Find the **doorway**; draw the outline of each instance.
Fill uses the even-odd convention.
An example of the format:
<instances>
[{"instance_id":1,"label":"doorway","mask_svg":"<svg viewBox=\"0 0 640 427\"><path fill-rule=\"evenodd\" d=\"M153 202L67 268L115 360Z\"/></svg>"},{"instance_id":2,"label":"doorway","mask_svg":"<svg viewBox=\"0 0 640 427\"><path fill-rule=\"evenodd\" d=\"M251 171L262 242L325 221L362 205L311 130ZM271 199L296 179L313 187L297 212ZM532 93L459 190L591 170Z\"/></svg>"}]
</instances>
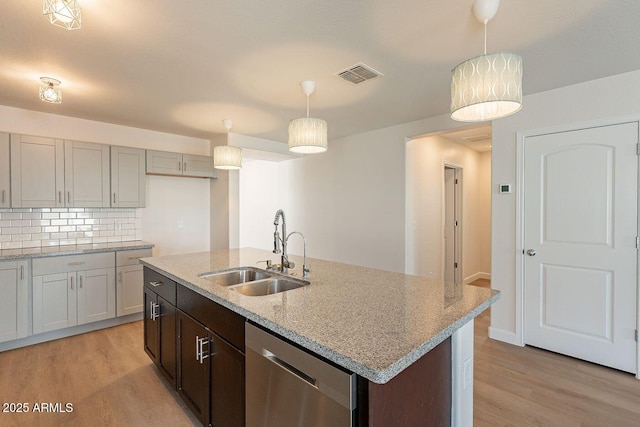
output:
<instances>
[{"instance_id":1,"label":"doorway","mask_svg":"<svg viewBox=\"0 0 640 427\"><path fill-rule=\"evenodd\" d=\"M444 281L459 284L461 281L462 249L461 215L462 205L462 168L445 164L444 167L444 187L443 191L444 199L443 205L444 209L443 218L443 272L442 276Z\"/></svg>"}]
</instances>

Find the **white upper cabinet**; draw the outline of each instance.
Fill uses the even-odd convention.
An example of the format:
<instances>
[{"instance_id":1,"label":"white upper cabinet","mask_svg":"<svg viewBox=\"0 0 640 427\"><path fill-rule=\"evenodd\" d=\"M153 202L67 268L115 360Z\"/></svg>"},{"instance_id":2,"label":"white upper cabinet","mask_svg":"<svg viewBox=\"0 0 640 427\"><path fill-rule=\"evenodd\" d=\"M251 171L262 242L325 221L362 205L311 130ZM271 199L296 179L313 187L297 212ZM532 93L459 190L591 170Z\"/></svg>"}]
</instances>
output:
<instances>
[{"instance_id":1,"label":"white upper cabinet","mask_svg":"<svg viewBox=\"0 0 640 427\"><path fill-rule=\"evenodd\" d=\"M6 133L0 133L0 208L6 208L10 207L10 136Z\"/></svg>"},{"instance_id":2,"label":"white upper cabinet","mask_svg":"<svg viewBox=\"0 0 640 427\"><path fill-rule=\"evenodd\" d=\"M217 177L213 166L213 158L210 156L193 155L161 151L147 150L146 154L147 158L146 173L151 174L194 177L213 178Z\"/></svg>"},{"instance_id":3,"label":"white upper cabinet","mask_svg":"<svg viewBox=\"0 0 640 427\"><path fill-rule=\"evenodd\" d=\"M111 146L111 191L110 195L111 207L144 207L146 187L145 178L145 150L141 149L115 146Z\"/></svg>"},{"instance_id":4,"label":"white upper cabinet","mask_svg":"<svg viewBox=\"0 0 640 427\"><path fill-rule=\"evenodd\" d=\"M65 153L65 207L110 207L110 182L109 145L72 141L65 141L64 145Z\"/></svg>"},{"instance_id":5,"label":"white upper cabinet","mask_svg":"<svg viewBox=\"0 0 640 427\"><path fill-rule=\"evenodd\" d=\"M150 150L146 150L146 173L152 174L171 175L182 175L182 154L178 153L158 151Z\"/></svg>"},{"instance_id":6,"label":"white upper cabinet","mask_svg":"<svg viewBox=\"0 0 640 427\"><path fill-rule=\"evenodd\" d=\"M28 207L64 207L64 163L63 140L48 138L11 134L11 204L13 208Z\"/></svg>"},{"instance_id":7,"label":"white upper cabinet","mask_svg":"<svg viewBox=\"0 0 640 427\"><path fill-rule=\"evenodd\" d=\"M186 176L199 177L212 178L216 177L213 162L213 158L210 156L204 156L183 154L183 175Z\"/></svg>"}]
</instances>

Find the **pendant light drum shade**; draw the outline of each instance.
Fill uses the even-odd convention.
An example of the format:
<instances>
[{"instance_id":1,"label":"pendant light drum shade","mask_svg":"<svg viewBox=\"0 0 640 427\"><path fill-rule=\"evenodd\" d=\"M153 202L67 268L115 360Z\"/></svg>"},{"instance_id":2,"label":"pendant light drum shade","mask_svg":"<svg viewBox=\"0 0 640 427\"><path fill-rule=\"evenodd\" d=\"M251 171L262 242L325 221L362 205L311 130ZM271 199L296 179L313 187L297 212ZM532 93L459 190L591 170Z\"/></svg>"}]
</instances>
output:
<instances>
[{"instance_id":1,"label":"pendant light drum shade","mask_svg":"<svg viewBox=\"0 0 640 427\"><path fill-rule=\"evenodd\" d=\"M242 148L224 145L222 146L214 146L214 168L218 169L229 170L234 170L241 169L242 165Z\"/></svg>"},{"instance_id":2,"label":"pendant light drum shade","mask_svg":"<svg viewBox=\"0 0 640 427\"><path fill-rule=\"evenodd\" d=\"M289 122L288 135L289 133L288 146L290 151L303 154L312 154L325 152L327 149L327 122L321 119L305 117L303 118L294 119Z\"/></svg>"},{"instance_id":3,"label":"pendant light drum shade","mask_svg":"<svg viewBox=\"0 0 640 427\"><path fill-rule=\"evenodd\" d=\"M512 53L503 52L499 53L481 55L464 61L452 70L451 97L451 116L454 120L468 122L488 121L510 115L520 110L522 106L522 79L523 69L521 56Z\"/></svg>"}]
</instances>

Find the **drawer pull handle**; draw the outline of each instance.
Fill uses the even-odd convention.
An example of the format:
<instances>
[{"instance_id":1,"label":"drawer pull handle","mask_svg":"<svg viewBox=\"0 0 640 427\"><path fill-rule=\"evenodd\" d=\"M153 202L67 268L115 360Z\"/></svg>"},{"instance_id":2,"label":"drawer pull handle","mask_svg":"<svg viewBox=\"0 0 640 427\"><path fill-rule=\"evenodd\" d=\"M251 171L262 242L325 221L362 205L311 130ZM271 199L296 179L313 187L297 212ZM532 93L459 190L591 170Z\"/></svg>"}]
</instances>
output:
<instances>
[{"instance_id":1,"label":"drawer pull handle","mask_svg":"<svg viewBox=\"0 0 640 427\"><path fill-rule=\"evenodd\" d=\"M4 204L6 202L5 198L6 190L3 189L2 192L2 203Z\"/></svg>"},{"instance_id":2,"label":"drawer pull handle","mask_svg":"<svg viewBox=\"0 0 640 427\"><path fill-rule=\"evenodd\" d=\"M148 283L154 287L157 287L163 285L163 283L158 281L151 281Z\"/></svg>"},{"instance_id":3,"label":"drawer pull handle","mask_svg":"<svg viewBox=\"0 0 640 427\"><path fill-rule=\"evenodd\" d=\"M58 191L58 203L61 204L62 204L62 191Z\"/></svg>"},{"instance_id":4,"label":"drawer pull handle","mask_svg":"<svg viewBox=\"0 0 640 427\"><path fill-rule=\"evenodd\" d=\"M116 194L114 191L113 196L113 203L115 206L116 202Z\"/></svg>"},{"instance_id":5,"label":"drawer pull handle","mask_svg":"<svg viewBox=\"0 0 640 427\"><path fill-rule=\"evenodd\" d=\"M80 288L83 288L83 276L80 276L79 279Z\"/></svg>"},{"instance_id":6,"label":"drawer pull handle","mask_svg":"<svg viewBox=\"0 0 640 427\"><path fill-rule=\"evenodd\" d=\"M24 280L24 265L21 265L20 268L20 280Z\"/></svg>"},{"instance_id":7,"label":"drawer pull handle","mask_svg":"<svg viewBox=\"0 0 640 427\"><path fill-rule=\"evenodd\" d=\"M71 194L69 190L67 193L67 203L70 204L71 202Z\"/></svg>"},{"instance_id":8,"label":"drawer pull handle","mask_svg":"<svg viewBox=\"0 0 640 427\"><path fill-rule=\"evenodd\" d=\"M139 260L142 256L138 256L140 257L129 257L128 260L131 261L135 260Z\"/></svg>"},{"instance_id":9,"label":"drawer pull handle","mask_svg":"<svg viewBox=\"0 0 640 427\"><path fill-rule=\"evenodd\" d=\"M67 264L70 266L76 266L85 264L85 262L83 261L80 261L76 262L71 262Z\"/></svg>"}]
</instances>

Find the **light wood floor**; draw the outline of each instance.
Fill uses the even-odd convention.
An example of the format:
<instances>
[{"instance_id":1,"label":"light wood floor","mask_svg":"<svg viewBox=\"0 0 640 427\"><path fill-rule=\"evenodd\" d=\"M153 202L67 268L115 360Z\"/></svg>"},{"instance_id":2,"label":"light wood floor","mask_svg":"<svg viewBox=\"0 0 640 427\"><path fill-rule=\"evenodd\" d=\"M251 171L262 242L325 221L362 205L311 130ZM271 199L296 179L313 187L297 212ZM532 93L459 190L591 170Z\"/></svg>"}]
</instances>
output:
<instances>
[{"instance_id":1,"label":"light wood floor","mask_svg":"<svg viewBox=\"0 0 640 427\"><path fill-rule=\"evenodd\" d=\"M32 407L34 403L73 403L73 413L8 414L0 412L0 426L195 426L199 425L178 397L163 380L142 349L142 321L104 330L15 350L0 353L0 402L26 402ZM598 426L607 427L640 426L640 383L634 376L530 347L521 348L488 339L489 313L485 312L476 319L475 340L475 399L474 410L476 427L518 426ZM488 286L488 282L480 281L474 284Z\"/></svg>"},{"instance_id":2,"label":"light wood floor","mask_svg":"<svg viewBox=\"0 0 640 427\"><path fill-rule=\"evenodd\" d=\"M518 347L489 339L490 309L477 317L475 325L474 427L515 426L519 427L534 426L590 426L607 427L640 426L640 381L630 374L531 347ZM472 283L481 286L490 286L487 280Z\"/></svg>"}]
</instances>

